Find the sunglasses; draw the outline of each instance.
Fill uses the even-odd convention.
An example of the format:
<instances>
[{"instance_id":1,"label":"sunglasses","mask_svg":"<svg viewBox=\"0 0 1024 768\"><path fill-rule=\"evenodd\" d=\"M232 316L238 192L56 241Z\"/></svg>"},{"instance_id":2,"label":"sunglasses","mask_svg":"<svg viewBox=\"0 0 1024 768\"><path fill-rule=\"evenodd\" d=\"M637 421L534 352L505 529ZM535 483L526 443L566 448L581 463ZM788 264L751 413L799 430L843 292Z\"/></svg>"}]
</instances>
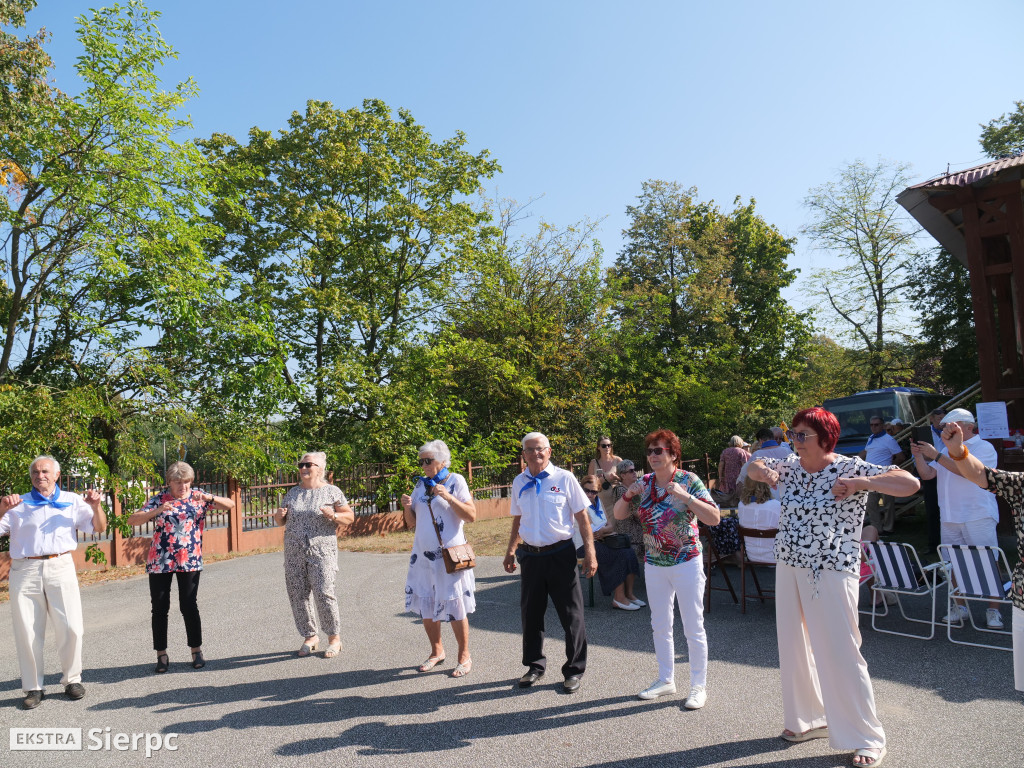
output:
<instances>
[{"instance_id":1,"label":"sunglasses","mask_svg":"<svg viewBox=\"0 0 1024 768\"><path fill-rule=\"evenodd\" d=\"M298 462L297 467L301 469L307 468L311 468L318 465L312 462Z\"/></svg>"},{"instance_id":2,"label":"sunglasses","mask_svg":"<svg viewBox=\"0 0 1024 768\"><path fill-rule=\"evenodd\" d=\"M660 455L666 451L667 449L659 446L657 447L651 447L647 448L647 456L654 455Z\"/></svg>"},{"instance_id":3,"label":"sunglasses","mask_svg":"<svg viewBox=\"0 0 1024 768\"><path fill-rule=\"evenodd\" d=\"M610 443L603 443L598 445L601 448L612 448L614 444Z\"/></svg>"},{"instance_id":4,"label":"sunglasses","mask_svg":"<svg viewBox=\"0 0 1024 768\"><path fill-rule=\"evenodd\" d=\"M598 494L599 492L597 489L585 488L583 489L586 494Z\"/></svg>"},{"instance_id":5,"label":"sunglasses","mask_svg":"<svg viewBox=\"0 0 1024 768\"><path fill-rule=\"evenodd\" d=\"M419 458L417 462L419 466L427 466L433 463L437 459L431 458Z\"/></svg>"},{"instance_id":6,"label":"sunglasses","mask_svg":"<svg viewBox=\"0 0 1024 768\"><path fill-rule=\"evenodd\" d=\"M814 433L800 432L795 432L791 430L786 432L786 437L799 443L803 444L807 438L815 438L818 436Z\"/></svg>"}]
</instances>

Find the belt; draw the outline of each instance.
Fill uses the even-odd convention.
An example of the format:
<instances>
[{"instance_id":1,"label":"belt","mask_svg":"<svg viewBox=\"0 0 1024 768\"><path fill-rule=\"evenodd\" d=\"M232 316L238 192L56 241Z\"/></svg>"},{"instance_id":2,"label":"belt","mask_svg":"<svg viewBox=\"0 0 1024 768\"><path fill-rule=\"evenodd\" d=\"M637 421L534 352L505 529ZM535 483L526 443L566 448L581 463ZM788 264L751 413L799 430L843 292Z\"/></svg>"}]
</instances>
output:
<instances>
[{"instance_id":1,"label":"belt","mask_svg":"<svg viewBox=\"0 0 1024 768\"><path fill-rule=\"evenodd\" d=\"M545 553L564 547L566 544L571 542L571 539L566 539L550 545L540 546L536 546L530 545L524 542L520 542L520 547L528 552L536 554Z\"/></svg>"},{"instance_id":2,"label":"belt","mask_svg":"<svg viewBox=\"0 0 1024 768\"><path fill-rule=\"evenodd\" d=\"M69 551L64 553L52 554L37 556L27 556L26 560L27 559L40 560L46 560L60 557L64 555L69 554Z\"/></svg>"}]
</instances>

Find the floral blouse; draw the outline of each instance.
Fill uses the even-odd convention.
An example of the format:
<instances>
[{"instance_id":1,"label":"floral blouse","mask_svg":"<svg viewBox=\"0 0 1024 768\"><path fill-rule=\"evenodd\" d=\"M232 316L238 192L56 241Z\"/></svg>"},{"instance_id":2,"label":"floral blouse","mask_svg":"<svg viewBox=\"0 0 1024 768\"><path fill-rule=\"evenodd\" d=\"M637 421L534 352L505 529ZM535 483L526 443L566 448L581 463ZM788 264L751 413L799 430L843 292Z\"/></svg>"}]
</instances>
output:
<instances>
[{"instance_id":1,"label":"floral blouse","mask_svg":"<svg viewBox=\"0 0 1024 768\"><path fill-rule=\"evenodd\" d=\"M154 518L154 535L147 559L146 572L152 574L199 571L203 569L202 554L202 539L205 523L206 512L213 506L213 501L203 501L203 492L193 488L187 498L177 499L166 489L150 499L141 511L151 511L169 502L173 509Z\"/></svg>"},{"instance_id":2,"label":"floral blouse","mask_svg":"<svg viewBox=\"0 0 1024 768\"><path fill-rule=\"evenodd\" d=\"M671 566L686 562L700 555L702 551L699 541L697 517L680 498L669 494L667 490L656 485L654 472L642 477L644 489L636 515L644 529L645 560L648 564L659 566ZM688 493L717 507L710 494L697 476L684 470L676 470L673 481L684 487Z\"/></svg>"},{"instance_id":3,"label":"floral blouse","mask_svg":"<svg viewBox=\"0 0 1024 768\"><path fill-rule=\"evenodd\" d=\"M1006 471L984 467L988 485L988 490L1007 501L1012 510L1016 535L1019 558L1013 569L1011 597L1015 608L1024 610L1024 473Z\"/></svg>"},{"instance_id":4,"label":"floral blouse","mask_svg":"<svg viewBox=\"0 0 1024 768\"><path fill-rule=\"evenodd\" d=\"M856 457L841 456L818 472L810 473L803 468L796 454L784 459L762 456L757 458L768 468L778 471L782 510L775 542L776 562L811 570L815 585L823 569L858 574L860 563L860 540L868 492L859 492L838 501L830 491L840 477L873 477L899 468L870 464Z\"/></svg>"},{"instance_id":5,"label":"floral blouse","mask_svg":"<svg viewBox=\"0 0 1024 768\"><path fill-rule=\"evenodd\" d=\"M284 540L286 551L300 550L312 556L338 561L337 525L321 512L321 506L331 506L336 502L348 506L346 496L339 488L333 485L326 484L314 489L303 489L299 484L290 488L279 505L288 509Z\"/></svg>"}]
</instances>

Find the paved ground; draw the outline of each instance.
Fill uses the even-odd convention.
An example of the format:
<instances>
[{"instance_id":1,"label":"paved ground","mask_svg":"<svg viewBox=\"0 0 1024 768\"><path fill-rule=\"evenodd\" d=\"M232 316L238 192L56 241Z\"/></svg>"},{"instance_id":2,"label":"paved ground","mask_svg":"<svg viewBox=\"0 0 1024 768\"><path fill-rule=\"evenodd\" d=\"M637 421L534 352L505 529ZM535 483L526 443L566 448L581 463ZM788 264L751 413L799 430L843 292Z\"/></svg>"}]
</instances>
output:
<instances>
[{"instance_id":1,"label":"paved ground","mask_svg":"<svg viewBox=\"0 0 1024 768\"><path fill-rule=\"evenodd\" d=\"M428 651L421 625L402 611L406 556L342 553L339 586L345 649L337 660L293 657L298 645L285 595L280 552L214 563L204 573L200 593L209 665L199 672L188 668L183 625L171 609L172 668L167 675L153 675L147 582L144 577L85 588L87 697L79 702L66 701L58 686L59 672L47 676L49 698L31 713L18 709L21 693L7 603L0 607L0 742L11 727L81 727L86 735L83 752L10 752L0 743L0 766L80 765L257 766L543 766L791 766L813 768L850 765L850 753L832 751L823 740L791 746L776 737L782 726L773 605L754 604L744 616L725 593L715 593L707 624L711 655L708 706L694 713L682 709L682 695L645 703L634 696L657 676L648 612L613 612L604 598L586 612L591 661L580 694L563 695L557 670L563 658L560 626L550 613L548 651L553 671L536 689L520 691L512 683L523 671L519 664L518 577L505 576L497 558L483 558L478 570L478 609L471 619L474 672L460 681L449 678L452 662L425 676L414 671ZM925 643L864 630L864 644L890 749L886 765L1024 766L1023 696L1013 690L1010 653L953 646L944 637ZM145 761L143 751L88 750L103 743L108 733L178 734L175 751L160 751ZM677 619L678 680L687 680L685 644ZM56 653L48 640L47 664L56 670ZM456 648L446 628L450 660Z\"/></svg>"}]
</instances>

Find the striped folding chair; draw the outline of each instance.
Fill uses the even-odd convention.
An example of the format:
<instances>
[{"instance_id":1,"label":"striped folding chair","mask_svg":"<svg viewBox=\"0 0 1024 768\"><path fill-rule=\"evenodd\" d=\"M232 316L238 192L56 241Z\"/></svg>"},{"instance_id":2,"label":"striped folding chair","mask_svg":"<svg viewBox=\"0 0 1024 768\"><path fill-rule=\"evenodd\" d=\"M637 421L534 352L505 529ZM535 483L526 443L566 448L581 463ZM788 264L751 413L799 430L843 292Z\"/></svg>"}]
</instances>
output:
<instances>
[{"instance_id":1,"label":"striped folding chair","mask_svg":"<svg viewBox=\"0 0 1024 768\"><path fill-rule=\"evenodd\" d=\"M966 601L972 627L977 631L1006 636L1012 636L1012 629L990 629L977 623L970 609L970 602L1011 604L1003 575L1011 573L1004 552L998 547L940 544L939 549L940 557L948 564L952 580L947 598L948 608L947 615L952 613L954 600ZM964 629L963 621L947 623L947 636L951 642L979 647L1011 651L1011 647L953 639L953 628Z\"/></svg>"},{"instance_id":2,"label":"striped folding chair","mask_svg":"<svg viewBox=\"0 0 1024 768\"><path fill-rule=\"evenodd\" d=\"M938 563L923 568L914 547L906 543L877 541L873 542L863 542L862 546L868 558L874 578L872 593L884 596L879 607L872 599L872 629L879 632L926 640L934 638L938 573L942 565ZM904 621L929 625L929 634L910 633L877 627L877 618L888 616L888 607L883 599L886 594L893 594ZM906 613L901 597L928 597L930 605L930 619L913 618Z\"/></svg>"}]
</instances>

